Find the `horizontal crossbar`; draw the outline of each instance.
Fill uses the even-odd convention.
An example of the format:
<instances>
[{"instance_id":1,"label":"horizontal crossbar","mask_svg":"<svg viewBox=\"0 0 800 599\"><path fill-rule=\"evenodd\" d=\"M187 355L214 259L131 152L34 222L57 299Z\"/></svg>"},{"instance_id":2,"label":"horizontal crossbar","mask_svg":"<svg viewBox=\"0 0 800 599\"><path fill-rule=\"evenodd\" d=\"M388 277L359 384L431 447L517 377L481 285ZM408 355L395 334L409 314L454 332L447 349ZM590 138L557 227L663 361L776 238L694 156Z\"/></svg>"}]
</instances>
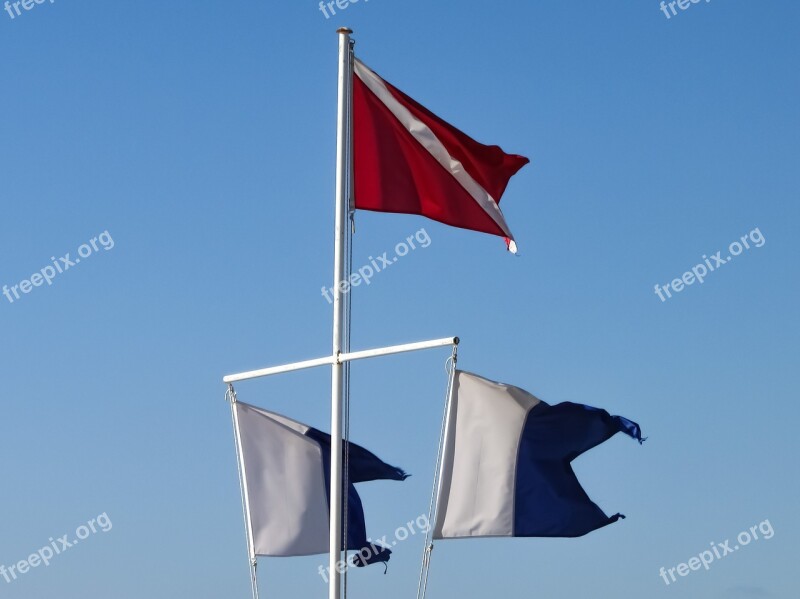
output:
<instances>
[{"instance_id":1,"label":"horizontal crossbar","mask_svg":"<svg viewBox=\"0 0 800 599\"><path fill-rule=\"evenodd\" d=\"M434 348L459 345L459 340L457 336L433 340L392 346L354 352L343 353L336 356L330 356L278 366L271 367L225 376L222 381L227 384L289 372L321 366L330 365L361 359L376 357Z\"/></svg>"}]
</instances>

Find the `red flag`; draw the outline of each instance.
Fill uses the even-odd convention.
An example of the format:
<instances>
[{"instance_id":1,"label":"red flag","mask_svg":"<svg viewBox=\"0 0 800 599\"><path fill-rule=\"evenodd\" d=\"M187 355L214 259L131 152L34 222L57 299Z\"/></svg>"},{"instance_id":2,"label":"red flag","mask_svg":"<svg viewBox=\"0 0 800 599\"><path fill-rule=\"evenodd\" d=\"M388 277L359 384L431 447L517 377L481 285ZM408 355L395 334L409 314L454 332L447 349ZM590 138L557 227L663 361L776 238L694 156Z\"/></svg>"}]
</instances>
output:
<instances>
[{"instance_id":1,"label":"red flag","mask_svg":"<svg viewBox=\"0 0 800 599\"><path fill-rule=\"evenodd\" d=\"M487 146L479 143L444 121L381 78L359 61L355 59L353 85L354 170L354 199L356 208L384 212L418 214L449 225L506 237L513 252L513 237L498 204L511 177L530 160L525 157L507 154L497 146Z\"/></svg>"}]
</instances>

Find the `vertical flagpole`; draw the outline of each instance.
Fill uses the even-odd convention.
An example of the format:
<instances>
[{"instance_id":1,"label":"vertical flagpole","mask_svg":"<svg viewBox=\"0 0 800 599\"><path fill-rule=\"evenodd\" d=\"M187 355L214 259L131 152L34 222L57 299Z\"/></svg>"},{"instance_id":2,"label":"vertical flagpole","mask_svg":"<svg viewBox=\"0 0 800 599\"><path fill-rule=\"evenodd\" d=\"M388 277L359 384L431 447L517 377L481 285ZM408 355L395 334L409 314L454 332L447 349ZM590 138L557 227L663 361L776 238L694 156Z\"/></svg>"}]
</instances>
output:
<instances>
[{"instance_id":1,"label":"vertical flagpole","mask_svg":"<svg viewBox=\"0 0 800 599\"><path fill-rule=\"evenodd\" d=\"M333 355L338 358L342 350L344 342L344 299L339 284L345 277L345 228L347 224L348 194L352 155L348 146L350 127L352 72L350 29L340 28L337 32L339 36L339 60L338 83L337 122L335 235L333 302ZM343 387L343 364L337 360L332 366L331 442L330 511L330 533L329 556L330 578L329 599L340 599L341 576L337 568L342 548L342 427Z\"/></svg>"}]
</instances>

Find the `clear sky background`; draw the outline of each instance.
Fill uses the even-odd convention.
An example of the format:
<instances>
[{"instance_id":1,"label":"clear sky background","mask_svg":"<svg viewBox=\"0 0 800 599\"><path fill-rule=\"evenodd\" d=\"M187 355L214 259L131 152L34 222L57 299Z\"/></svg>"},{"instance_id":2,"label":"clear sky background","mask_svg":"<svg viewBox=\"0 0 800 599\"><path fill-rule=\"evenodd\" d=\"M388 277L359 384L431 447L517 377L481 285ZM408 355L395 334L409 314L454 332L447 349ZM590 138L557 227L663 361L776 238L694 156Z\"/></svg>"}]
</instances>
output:
<instances>
[{"instance_id":1,"label":"clear sky background","mask_svg":"<svg viewBox=\"0 0 800 599\"><path fill-rule=\"evenodd\" d=\"M667 20L656 0L621 2L363 0L327 20L314 0L201 2L54 0L12 19L0 11L0 215L0 285L12 286L106 230L115 242L12 303L0 295L0 564L9 566L105 511L113 527L9 583L0 578L0 597L102 599L249 597L247 560L224 374L325 355L330 349L331 309L319 291L331 282L337 26L354 28L357 55L386 79L477 139L532 158L510 185L501 205L521 247L515 259L497 237L454 229L418 217L358 213L354 263L361 266L424 226L432 241L354 291L354 349L459 335L461 368L528 389L546 401L589 403L636 420L650 439L642 446L620 435L574 462L587 493L608 513L623 512L628 518L580 539L471 540L438 542L433 558L429 597L797 598L798 498L798 244L798 34L800 7L790 0L699 2ZM378 538L427 511L444 390L446 349L354 364L352 438L414 474L408 481L361 484L369 533ZM238 385L239 398L329 430L329 371L322 369ZM350 578L351 597L398 599L414 596L423 540L418 534L397 545L386 576L380 566L357 571ZM326 597L317 557L260 561L263 597ZM658 568L674 566L768 519L775 534L666 586ZM766 240L665 302L653 292L757 227Z\"/></svg>"}]
</instances>

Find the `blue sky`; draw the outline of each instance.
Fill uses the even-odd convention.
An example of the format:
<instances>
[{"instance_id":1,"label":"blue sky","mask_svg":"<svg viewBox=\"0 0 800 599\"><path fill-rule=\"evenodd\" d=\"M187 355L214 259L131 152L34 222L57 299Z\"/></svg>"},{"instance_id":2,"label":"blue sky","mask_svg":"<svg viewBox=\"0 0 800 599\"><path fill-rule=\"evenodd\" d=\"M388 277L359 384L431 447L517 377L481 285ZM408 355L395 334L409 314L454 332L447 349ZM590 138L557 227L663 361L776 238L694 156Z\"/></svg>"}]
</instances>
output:
<instances>
[{"instance_id":1,"label":"blue sky","mask_svg":"<svg viewBox=\"0 0 800 599\"><path fill-rule=\"evenodd\" d=\"M638 421L650 439L641 447L620 435L577 460L574 467L590 496L608 513L623 512L627 519L583 538L450 541L436 545L429 597L585 597L796 597L793 559L800 532L797 444L798 246L791 240L798 222L798 6L792 2L701 1L667 20L656 2L361 1L327 20L315 2L117 2L54 0L12 18L0 11L0 80L4 81L0 141L0 285L13 286L107 230L113 243L11 303L0 295L0 456L0 564L7 567L104 512L114 526L0 588L3 598L248 597L249 582L230 420L221 379L227 373L320 356L329 351L331 309L319 291L331 282L337 26L353 27L358 57L389 81L477 139L532 158L511 183L502 204L522 251L514 259L498 238L450 228L417 217L358 213L354 263L359 266L424 227L432 240L354 292L353 347L359 348L459 335L461 368L526 388L548 402L573 401L599 406ZM378 538L427 510L443 396L445 349L353 365L353 439L414 474L408 481L361 485L369 532ZM323 369L238 385L239 398L328 429L329 372ZM412 597L423 541L417 534L397 546L387 574L379 566L352 574L351 597ZM261 561L264 596L322 597L321 557ZM653 292L757 227L766 241L664 302ZM775 533L667 586L658 574L768 519Z\"/></svg>"}]
</instances>

